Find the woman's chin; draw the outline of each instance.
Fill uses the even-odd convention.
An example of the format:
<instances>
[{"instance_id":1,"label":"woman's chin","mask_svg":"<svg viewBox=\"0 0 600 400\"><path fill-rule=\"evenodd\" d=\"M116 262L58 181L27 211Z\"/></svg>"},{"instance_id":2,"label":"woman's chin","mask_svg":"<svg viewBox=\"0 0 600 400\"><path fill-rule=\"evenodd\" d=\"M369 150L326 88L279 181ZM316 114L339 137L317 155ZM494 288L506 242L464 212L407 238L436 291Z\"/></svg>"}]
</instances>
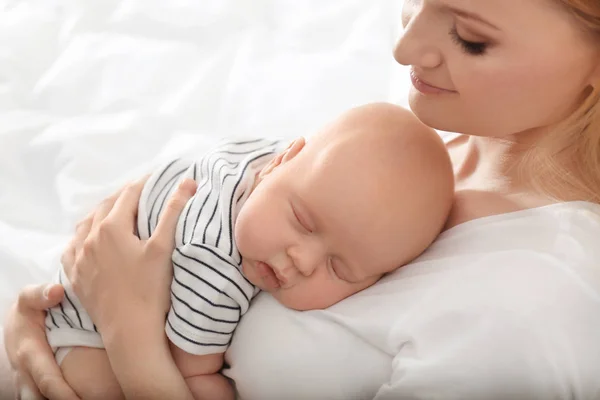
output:
<instances>
[{"instance_id":1,"label":"woman's chin","mask_svg":"<svg viewBox=\"0 0 600 400\"><path fill-rule=\"evenodd\" d=\"M411 98L409 103L412 111L419 120L426 125L436 130L449 131L457 131L458 126L452 122L454 118L447 111L447 110L433 104L427 104L427 100L415 99Z\"/></svg>"}]
</instances>

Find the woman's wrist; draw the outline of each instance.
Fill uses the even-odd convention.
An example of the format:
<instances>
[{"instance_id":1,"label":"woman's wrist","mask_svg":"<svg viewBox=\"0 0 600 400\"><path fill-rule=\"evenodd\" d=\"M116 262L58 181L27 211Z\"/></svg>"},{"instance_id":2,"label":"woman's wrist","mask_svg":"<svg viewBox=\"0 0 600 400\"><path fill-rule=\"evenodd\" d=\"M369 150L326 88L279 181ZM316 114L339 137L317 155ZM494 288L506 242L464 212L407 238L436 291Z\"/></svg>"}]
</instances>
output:
<instances>
[{"instance_id":1,"label":"woman's wrist","mask_svg":"<svg viewBox=\"0 0 600 400\"><path fill-rule=\"evenodd\" d=\"M165 315L161 313L151 312L148 310L136 310L132 307L121 309L118 315L114 315L105 325L99 326L100 333L106 348L118 348L122 350L133 343L138 347L155 346L164 342L165 335L164 331L165 319Z\"/></svg>"},{"instance_id":2,"label":"woman's wrist","mask_svg":"<svg viewBox=\"0 0 600 400\"><path fill-rule=\"evenodd\" d=\"M126 396L147 399L161 399L165 398L192 399L184 379L175 364L170 352L168 341L164 329L165 317L141 312L123 323L114 322L112 326L105 327L107 333L101 332L112 368Z\"/></svg>"},{"instance_id":3,"label":"woman's wrist","mask_svg":"<svg viewBox=\"0 0 600 400\"><path fill-rule=\"evenodd\" d=\"M169 343L164 329L165 318L154 315L141 314L126 323L120 324L107 330L106 338L102 336L105 341L106 350L111 366L126 398L140 398L152 400L167 399L193 399L185 382L174 361L169 348Z\"/></svg>"}]
</instances>

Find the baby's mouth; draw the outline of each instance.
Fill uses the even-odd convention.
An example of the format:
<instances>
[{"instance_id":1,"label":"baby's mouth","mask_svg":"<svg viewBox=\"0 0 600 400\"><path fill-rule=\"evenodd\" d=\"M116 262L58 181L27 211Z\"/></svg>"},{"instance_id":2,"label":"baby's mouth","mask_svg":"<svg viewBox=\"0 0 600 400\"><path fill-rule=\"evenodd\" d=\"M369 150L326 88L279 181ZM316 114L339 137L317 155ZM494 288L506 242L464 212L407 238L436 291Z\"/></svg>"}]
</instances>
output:
<instances>
[{"instance_id":1,"label":"baby's mouth","mask_svg":"<svg viewBox=\"0 0 600 400\"><path fill-rule=\"evenodd\" d=\"M275 290L281 286L281 281L277 276L273 268L269 265L260 261L256 261L256 270L261 279L264 286L263 290L269 291L270 290Z\"/></svg>"}]
</instances>

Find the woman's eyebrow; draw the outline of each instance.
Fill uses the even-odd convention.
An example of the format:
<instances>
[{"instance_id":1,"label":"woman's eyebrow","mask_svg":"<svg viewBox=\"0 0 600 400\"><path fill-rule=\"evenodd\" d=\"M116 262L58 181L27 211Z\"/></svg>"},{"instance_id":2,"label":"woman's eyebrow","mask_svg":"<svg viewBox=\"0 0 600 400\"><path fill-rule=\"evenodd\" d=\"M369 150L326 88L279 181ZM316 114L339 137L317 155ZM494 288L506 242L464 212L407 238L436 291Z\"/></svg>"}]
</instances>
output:
<instances>
[{"instance_id":1,"label":"woman's eyebrow","mask_svg":"<svg viewBox=\"0 0 600 400\"><path fill-rule=\"evenodd\" d=\"M488 21L476 13L464 10L450 6L444 6L447 10L459 16L469 19L474 20L486 25L495 30L501 30L497 26Z\"/></svg>"}]
</instances>

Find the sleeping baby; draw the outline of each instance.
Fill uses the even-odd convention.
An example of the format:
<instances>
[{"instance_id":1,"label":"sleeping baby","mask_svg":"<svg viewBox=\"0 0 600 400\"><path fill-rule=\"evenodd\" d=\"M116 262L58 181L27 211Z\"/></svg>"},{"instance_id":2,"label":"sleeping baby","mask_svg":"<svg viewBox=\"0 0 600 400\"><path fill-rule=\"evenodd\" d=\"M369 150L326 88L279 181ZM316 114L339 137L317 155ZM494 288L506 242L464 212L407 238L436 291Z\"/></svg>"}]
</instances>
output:
<instances>
[{"instance_id":1,"label":"sleeping baby","mask_svg":"<svg viewBox=\"0 0 600 400\"><path fill-rule=\"evenodd\" d=\"M174 359L195 399L234 399L234 389L221 373L223 356L238 323L259 291L266 291L285 306L299 311L326 308L374 284L384 275L411 261L425 250L442 230L451 207L453 195L453 176L450 161L444 145L436 133L422 124L407 110L388 104L372 104L351 110L307 140L299 137L283 150L278 141L264 139L229 142L209 151L194 162L175 160L154 173L145 184L138 209L138 234L143 239L149 237L155 228L167 199L183 178L193 178L198 184L196 194L190 199L179 218L172 258L174 271L171 287L171 307L164 325ZM65 298L59 306L48 310L46 320L47 336L67 381L83 399L124 397L109 364L85 361L87 348L103 348L101 338L73 291L64 270L60 268L56 277L65 287ZM88 388L99 384L103 389L100 394ZM71 357L75 346L80 357Z\"/></svg>"}]
</instances>

